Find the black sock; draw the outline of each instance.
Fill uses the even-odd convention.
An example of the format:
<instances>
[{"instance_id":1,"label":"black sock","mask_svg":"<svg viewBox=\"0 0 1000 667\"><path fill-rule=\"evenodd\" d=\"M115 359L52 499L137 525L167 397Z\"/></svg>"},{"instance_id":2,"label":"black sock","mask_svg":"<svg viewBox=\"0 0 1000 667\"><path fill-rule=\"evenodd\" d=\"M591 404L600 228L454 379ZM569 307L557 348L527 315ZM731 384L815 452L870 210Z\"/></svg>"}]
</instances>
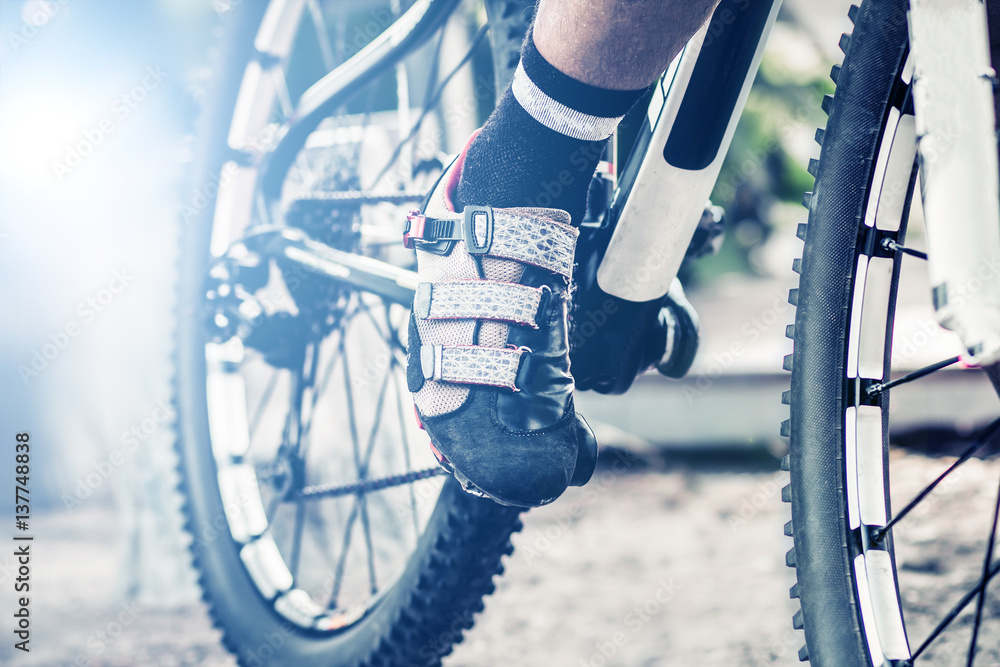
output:
<instances>
[{"instance_id":1,"label":"black sock","mask_svg":"<svg viewBox=\"0 0 1000 667\"><path fill-rule=\"evenodd\" d=\"M577 225L585 212L588 187L608 139L622 117L645 90L624 91L599 88L583 83L562 73L541 56L530 33L522 50L521 61L512 83L502 97L497 107L468 149L457 194L459 205L488 205L498 207L535 206L557 208L568 211Z\"/></svg>"}]
</instances>

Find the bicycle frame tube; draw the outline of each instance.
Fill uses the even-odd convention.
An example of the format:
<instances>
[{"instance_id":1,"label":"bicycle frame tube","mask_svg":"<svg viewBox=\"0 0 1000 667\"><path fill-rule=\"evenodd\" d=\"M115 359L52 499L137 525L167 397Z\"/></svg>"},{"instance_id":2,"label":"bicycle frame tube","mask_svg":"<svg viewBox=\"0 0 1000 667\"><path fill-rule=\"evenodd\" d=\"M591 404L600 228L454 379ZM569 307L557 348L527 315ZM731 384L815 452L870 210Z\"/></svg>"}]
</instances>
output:
<instances>
[{"instance_id":1,"label":"bicycle frame tube","mask_svg":"<svg viewBox=\"0 0 1000 667\"><path fill-rule=\"evenodd\" d=\"M678 270L718 175L757 71L768 36L776 18L782 0L723 0L706 26L696 34L668 70L654 94L636 150L646 150L638 171L623 173L611 212L611 224L616 226L597 275L598 284L607 293L630 301L645 302L664 296Z\"/></svg>"},{"instance_id":2,"label":"bicycle frame tube","mask_svg":"<svg viewBox=\"0 0 1000 667\"><path fill-rule=\"evenodd\" d=\"M276 258L281 263L293 265L317 275L336 281L346 283L356 288L379 295L387 301L409 307L413 300L418 281L416 272L400 268L385 262L339 250L310 238L304 231L288 227L260 227L240 241L250 250L263 256Z\"/></svg>"},{"instance_id":3,"label":"bicycle frame tube","mask_svg":"<svg viewBox=\"0 0 1000 667\"><path fill-rule=\"evenodd\" d=\"M1000 361L1000 187L992 92L993 71L990 67L985 6L980 0L912 0L910 15L911 56L914 61L913 89L932 296L938 322L959 335L971 363L986 366Z\"/></svg>"}]
</instances>

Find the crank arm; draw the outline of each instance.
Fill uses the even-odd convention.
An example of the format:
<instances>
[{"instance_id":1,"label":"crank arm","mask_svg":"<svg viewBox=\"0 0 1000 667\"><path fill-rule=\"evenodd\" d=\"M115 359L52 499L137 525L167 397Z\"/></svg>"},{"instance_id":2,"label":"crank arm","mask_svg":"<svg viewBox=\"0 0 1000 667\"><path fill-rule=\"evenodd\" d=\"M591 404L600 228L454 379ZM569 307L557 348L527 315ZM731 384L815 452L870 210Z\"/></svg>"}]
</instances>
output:
<instances>
[{"instance_id":1,"label":"crank arm","mask_svg":"<svg viewBox=\"0 0 1000 667\"><path fill-rule=\"evenodd\" d=\"M281 264L291 263L311 272L377 295L390 302L409 307L412 303L418 281L416 273L378 260L341 251L311 238L303 231L298 229L269 227L253 232L241 241L251 251L266 257L273 257Z\"/></svg>"}]
</instances>

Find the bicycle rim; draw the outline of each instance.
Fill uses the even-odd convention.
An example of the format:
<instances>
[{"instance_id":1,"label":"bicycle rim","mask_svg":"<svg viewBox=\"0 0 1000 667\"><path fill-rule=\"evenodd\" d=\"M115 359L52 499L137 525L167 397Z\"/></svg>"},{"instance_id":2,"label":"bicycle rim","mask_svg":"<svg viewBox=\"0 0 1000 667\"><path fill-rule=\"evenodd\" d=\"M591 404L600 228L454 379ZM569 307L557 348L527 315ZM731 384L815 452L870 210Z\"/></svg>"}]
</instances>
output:
<instances>
[{"instance_id":1,"label":"bicycle rim","mask_svg":"<svg viewBox=\"0 0 1000 667\"><path fill-rule=\"evenodd\" d=\"M818 665L890 665L966 663L977 591L984 578L983 552L963 563L950 563L949 590L938 597L936 614L929 613L924 599L932 578L908 572L898 557L901 547L911 553L921 520L908 501L931 485L933 478L914 480L905 457L890 447L891 393L898 409L915 386L948 367L954 382L967 383L974 370L956 371L950 355L961 347L926 346L926 340L939 334L929 317L918 331L934 363L921 364L912 378L888 387L894 362L906 362L917 336L908 317L908 281L919 275L921 259L905 243L916 179L916 133L909 91L912 70L908 60L906 1L866 2L850 11L855 30L840 41L846 59L831 72L838 91L823 101L831 120L817 135L822 155L809 165L817 184L805 201L811 216L797 233L805 242L803 256L793 267L802 277L788 299L798 309L788 334L796 343L784 366L792 372L792 387L782 398L791 408L791 419L782 425L782 435L790 436L790 455L782 464L792 477L782 496L792 504L792 518L785 530L795 541L786 563L796 569L797 581L790 594L802 604L792 623L807 636L799 657ZM999 471L995 461L979 467L991 481L966 491L979 500L987 499L981 537L986 548ZM978 648L972 664L995 664L1000 657L999 633L979 620ZM969 440L993 438L989 418L980 413L970 417ZM977 376L978 387L988 399L993 390L986 378ZM938 535L940 544L960 541L950 535ZM941 460L942 471L955 459Z\"/></svg>"}]
</instances>

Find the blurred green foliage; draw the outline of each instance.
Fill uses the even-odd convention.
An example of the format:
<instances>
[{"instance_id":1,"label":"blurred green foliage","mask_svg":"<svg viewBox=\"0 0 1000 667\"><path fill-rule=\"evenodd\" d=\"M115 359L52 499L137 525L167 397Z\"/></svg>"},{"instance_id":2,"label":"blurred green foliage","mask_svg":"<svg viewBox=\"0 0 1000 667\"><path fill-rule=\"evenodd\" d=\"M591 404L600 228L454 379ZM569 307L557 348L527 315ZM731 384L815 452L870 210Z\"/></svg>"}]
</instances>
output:
<instances>
[{"instance_id":1,"label":"blurred green foliage","mask_svg":"<svg viewBox=\"0 0 1000 667\"><path fill-rule=\"evenodd\" d=\"M712 195L712 202L726 208L727 234L720 252L686 267L681 278L690 283L701 283L726 273L757 273L752 257L755 249L765 242L775 229L771 212L774 205L781 202L799 204L804 193L812 188L813 178L806 169L807 156L802 155L801 146L811 141L816 128L825 125L825 116L821 108L822 96L833 92L835 86L828 76L829 64L825 61L805 72L791 68L780 56L766 52Z\"/></svg>"}]
</instances>

